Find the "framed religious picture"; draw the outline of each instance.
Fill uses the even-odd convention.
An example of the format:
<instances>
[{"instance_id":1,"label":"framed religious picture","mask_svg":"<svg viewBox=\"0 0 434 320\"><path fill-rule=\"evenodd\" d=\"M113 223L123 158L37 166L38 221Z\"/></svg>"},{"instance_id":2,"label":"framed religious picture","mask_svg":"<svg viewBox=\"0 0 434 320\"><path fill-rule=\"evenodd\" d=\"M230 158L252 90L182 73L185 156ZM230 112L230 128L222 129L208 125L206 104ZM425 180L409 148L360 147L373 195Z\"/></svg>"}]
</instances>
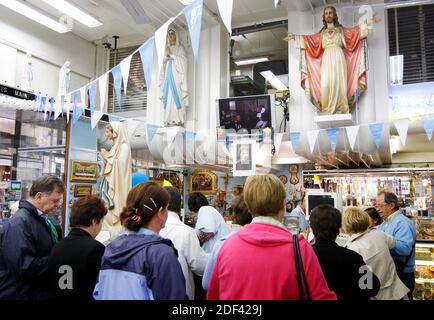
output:
<instances>
[{"instance_id":1,"label":"framed religious picture","mask_svg":"<svg viewBox=\"0 0 434 320\"><path fill-rule=\"evenodd\" d=\"M286 185L288 181L288 179L286 175L282 174L283 175L279 175L278 177L283 184Z\"/></svg>"},{"instance_id":2,"label":"framed religious picture","mask_svg":"<svg viewBox=\"0 0 434 320\"><path fill-rule=\"evenodd\" d=\"M75 185L74 190L74 197L78 198L92 195L92 186L90 185Z\"/></svg>"},{"instance_id":3,"label":"framed religious picture","mask_svg":"<svg viewBox=\"0 0 434 320\"><path fill-rule=\"evenodd\" d=\"M212 194L217 192L217 177L212 171L208 170L199 169L194 171L190 177L189 185L190 193L195 192L200 192L204 194Z\"/></svg>"},{"instance_id":4,"label":"framed religious picture","mask_svg":"<svg viewBox=\"0 0 434 320\"><path fill-rule=\"evenodd\" d=\"M233 162L233 176L250 176L256 173L255 148L256 140L241 140L233 142L232 156Z\"/></svg>"},{"instance_id":5,"label":"framed religious picture","mask_svg":"<svg viewBox=\"0 0 434 320\"><path fill-rule=\"evenodd\" d=\"M98 176L98 162L87 162L76 160L71 160L70 165L70 182L83 182L96 183Z\"/></svg>"}]
</instances>

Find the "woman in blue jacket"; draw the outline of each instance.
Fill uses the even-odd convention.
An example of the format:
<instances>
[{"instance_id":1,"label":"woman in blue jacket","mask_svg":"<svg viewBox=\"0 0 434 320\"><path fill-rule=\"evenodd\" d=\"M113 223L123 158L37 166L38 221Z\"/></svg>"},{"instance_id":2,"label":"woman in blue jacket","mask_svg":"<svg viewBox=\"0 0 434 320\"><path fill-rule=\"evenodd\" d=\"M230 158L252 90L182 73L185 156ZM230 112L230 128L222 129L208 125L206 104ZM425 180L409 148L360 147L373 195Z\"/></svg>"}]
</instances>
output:
<instances>
[{"instance_id":1,"label":"woman in blue jacket","mask_svg":"<svg viewBox=\"0 0 434 320\"><path fill-rule=\"evenodd\" d=\"M186 298L185 282L181 267L177 259L177 252L170 240L161 237L157 234L165 225L168 215L167 207L171 196L164 189L154 182L137 184L128 194L126 207L120 215L122 224L127 230L108 245L102 260L100 273L93 295L96 300L178 300Z\"/></svg>"}]
</instances>

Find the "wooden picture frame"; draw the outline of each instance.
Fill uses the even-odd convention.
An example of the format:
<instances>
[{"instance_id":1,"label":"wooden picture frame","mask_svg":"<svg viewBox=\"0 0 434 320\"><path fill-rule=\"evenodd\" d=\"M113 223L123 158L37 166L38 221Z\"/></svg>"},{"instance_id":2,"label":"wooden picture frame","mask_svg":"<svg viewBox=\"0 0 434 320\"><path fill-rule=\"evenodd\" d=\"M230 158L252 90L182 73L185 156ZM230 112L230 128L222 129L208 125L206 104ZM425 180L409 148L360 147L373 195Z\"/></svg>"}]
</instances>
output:
<instances>
[{"instance_id":1,"label":"wooden picture frame","mask_svg":"<svg viewBox=\"0 0 434 320\"><path fill-rule=\"evenodd\" d=\"M71 160L70 165L70 182L81 182L96 183L97 181L99 168L97 162L88 162L76 160Z\"/></svg>"},{"instance_id":2,"label":"wooden picture frame","mask_svg":"<svg viewBox=\"0 0 434 320\"><path fill-rule=\"evenodd\" d=\"M76 198L88 196L92 195L92 186L90 185L75 185L74 188L74 197Z\"/></svg>"},{"instance_id":3,"label":"wooden picture frame","mask_svg":"<svg viewBox=\"0 0 434 320\"><path fill-rule=\"evenodd\" d=\"M189 189L190 193L195 192L200 192L204 194L213 194L217 192L217 177L212 171L203 169L199 169L194 171L190 177L189 184Z\"/></svg>"}]
</instances>

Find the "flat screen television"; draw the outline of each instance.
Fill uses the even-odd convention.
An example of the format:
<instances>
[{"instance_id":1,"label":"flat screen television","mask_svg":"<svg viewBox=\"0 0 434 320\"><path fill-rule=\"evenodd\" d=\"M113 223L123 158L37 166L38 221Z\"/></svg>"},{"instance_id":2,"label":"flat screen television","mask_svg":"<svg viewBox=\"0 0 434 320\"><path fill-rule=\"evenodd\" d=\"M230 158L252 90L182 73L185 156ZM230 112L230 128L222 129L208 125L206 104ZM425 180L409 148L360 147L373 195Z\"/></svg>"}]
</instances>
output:
<instances>
[{"instance_id":1,"label":"flat screen television","mask_svg":"<svg viewBox=\"0 0 434 320\"><path fill-rule=\"evenodd\" d=\"M250 133L255 129L259 130L267 128L273 128L275 125L275 110L274 95L256 95L254 96L246 96L227 98L217 100L218 104L217 126L226 129L233 129L237 132L241 129L246 129Z\"/></svg>"}]
</instances>

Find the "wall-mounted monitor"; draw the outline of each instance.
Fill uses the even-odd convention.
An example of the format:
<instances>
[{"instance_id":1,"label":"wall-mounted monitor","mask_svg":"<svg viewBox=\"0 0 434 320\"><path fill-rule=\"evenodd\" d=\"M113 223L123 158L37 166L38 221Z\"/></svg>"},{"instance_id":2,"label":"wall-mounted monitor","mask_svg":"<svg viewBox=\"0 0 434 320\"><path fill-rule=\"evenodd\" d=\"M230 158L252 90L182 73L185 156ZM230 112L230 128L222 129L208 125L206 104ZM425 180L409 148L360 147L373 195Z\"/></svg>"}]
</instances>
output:
<instances>
[{"instance_id":1,"label":"wall-mounted monitor","mask_svg":"<svg viewBox=\"0 0 434 320\"><path fill-rule=\"evenodd\" d=\"M218 108L217 113L217 126L226 129L233 129L237 132L241 129L246 129L250 133L255 129L259 130L267 128L275 128L275 106L274 95L256 95L254 96L245 96L229 98L219 99L217 101Z\"/></svg>"}]
</instances>

